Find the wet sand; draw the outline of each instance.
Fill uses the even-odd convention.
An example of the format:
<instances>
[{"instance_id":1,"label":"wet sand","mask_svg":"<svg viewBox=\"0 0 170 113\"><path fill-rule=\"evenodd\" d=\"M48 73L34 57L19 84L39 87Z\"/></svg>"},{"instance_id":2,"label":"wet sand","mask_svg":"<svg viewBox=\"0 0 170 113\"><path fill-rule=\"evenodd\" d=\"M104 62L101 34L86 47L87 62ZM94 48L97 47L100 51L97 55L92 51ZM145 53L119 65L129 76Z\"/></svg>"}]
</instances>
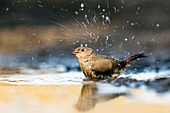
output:
<instances>
[{"instance_id":1,"label":"wet sand","mask_svg":"<svg viewBox=\"0 0 170 113\"><path fill-rule=\"evenodd\" d=\"M4 84L1 84L0 87L0 104L1 112L4 113L77 113L81 112L75 109L75 105L79 98L81 91L81 85L68 85L42 86L44 85L38 86L20 86ZM130 113L134 112L143 113L169 113L170 109L170 104L158 103L148 103L135 101L131 101L125 96L119 96L117 98L102 102L96 104L95 107L88 111L86 112L93 113L114 113L112 112L119 113Z\"/></svg>"}]
</instances>

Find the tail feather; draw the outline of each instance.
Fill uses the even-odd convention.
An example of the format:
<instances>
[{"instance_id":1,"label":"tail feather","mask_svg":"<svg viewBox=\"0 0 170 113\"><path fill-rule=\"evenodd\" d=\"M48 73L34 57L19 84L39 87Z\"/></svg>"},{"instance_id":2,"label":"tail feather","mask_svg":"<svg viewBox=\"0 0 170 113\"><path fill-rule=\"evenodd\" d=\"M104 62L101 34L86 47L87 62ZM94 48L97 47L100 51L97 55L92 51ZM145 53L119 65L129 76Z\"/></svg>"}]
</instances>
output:
<instances>
[{"instance_id":1,"label":"tail feather","mask_svg":"<svg viewBox=\"0 0 170 113\"><path fill-rule=\"evenodd\" d=\"M128 57L130 58L125 59L126 63L126 66L130 65L132 61L137 59L147 57L145 54L146 53L140 53L142 54L138 54Z\"/></svg>"}]
</instances>

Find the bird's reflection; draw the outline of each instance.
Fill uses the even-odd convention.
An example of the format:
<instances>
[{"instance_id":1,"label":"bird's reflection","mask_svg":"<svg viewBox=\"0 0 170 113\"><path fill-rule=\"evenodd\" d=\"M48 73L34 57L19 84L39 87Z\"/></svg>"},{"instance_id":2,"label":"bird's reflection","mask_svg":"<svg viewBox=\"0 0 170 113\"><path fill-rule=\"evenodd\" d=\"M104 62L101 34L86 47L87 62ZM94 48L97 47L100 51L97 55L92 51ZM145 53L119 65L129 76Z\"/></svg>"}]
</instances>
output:
<instances>
[{"instance_id":1,"label":"bird's reflection","mask_svg":"<svg viewBox=\"0 0 170 113\"><path fill-rule=\"evenodd\" d=\"M128 91L125 89L121 89L120 91L118 87L115 87L109 84L89 81L90 82L85 81L87 82L84 82L81 90L81 93L77 102L75 106L75 108L79 111L88 111L95 107L95 106L97 103L107 101L115 98L119 96L128 94Z\"/></svg>"}]
</instances>

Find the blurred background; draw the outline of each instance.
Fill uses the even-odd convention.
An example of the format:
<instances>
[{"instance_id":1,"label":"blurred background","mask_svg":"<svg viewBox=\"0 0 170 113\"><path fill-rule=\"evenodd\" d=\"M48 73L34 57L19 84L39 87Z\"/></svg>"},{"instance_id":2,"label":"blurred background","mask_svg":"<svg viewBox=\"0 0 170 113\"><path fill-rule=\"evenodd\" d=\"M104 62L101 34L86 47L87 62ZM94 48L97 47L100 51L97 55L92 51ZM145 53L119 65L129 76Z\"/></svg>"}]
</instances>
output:
<instances>
[{"instance_id":1,"label":"blurred background","mask_svg":"<svg viewBox=\"0 0 170 113\"><path fill-rule=\"evenodd\" d=\"M36 69L41 65L47 65L51 66L62 65L67 65L67 69L78 66L76 58L70 54L75 48L81 45L91 47L98 53L108 55L119 58L123 58L138 53L144 52L150 57L144 61L153 65L147 67L154 68L165 67L166 69L170 69L170 55L169 51L170 47L170 0L164 0L159 1L151 0L109 0L1 0L0 3L0 62L1 70L9 70L9 67L16 68L19 66L28 66Z\"/></svg>"}]
</instances>

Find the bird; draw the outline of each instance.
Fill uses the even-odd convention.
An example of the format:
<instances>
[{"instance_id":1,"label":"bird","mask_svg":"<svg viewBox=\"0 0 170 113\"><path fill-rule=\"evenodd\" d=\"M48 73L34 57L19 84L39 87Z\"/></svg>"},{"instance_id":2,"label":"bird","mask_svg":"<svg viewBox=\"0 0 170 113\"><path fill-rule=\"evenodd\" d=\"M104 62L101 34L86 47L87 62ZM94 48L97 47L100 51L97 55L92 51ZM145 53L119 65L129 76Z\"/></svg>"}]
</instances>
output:
<instances>
[{"instance_id":1,"label":"bird","mask_svg":"<svg viewBox=\"0 0 170 113\"><path fill-rule=\"evenodd\" d=\"M129 57L122 60L121 60L117 58L113 58L109 56L104 55L96 54L92 48L86 47L78 47L71 53L76 56L79 62L80 66L80 68L83 72L85 76L88 80L97 80L110 79L114 79L118 77L123 70L124 70L131 65L132 61L134 61L134 60L146 57L145 53L140 53Z\"/></svg>"}]
</instances>

